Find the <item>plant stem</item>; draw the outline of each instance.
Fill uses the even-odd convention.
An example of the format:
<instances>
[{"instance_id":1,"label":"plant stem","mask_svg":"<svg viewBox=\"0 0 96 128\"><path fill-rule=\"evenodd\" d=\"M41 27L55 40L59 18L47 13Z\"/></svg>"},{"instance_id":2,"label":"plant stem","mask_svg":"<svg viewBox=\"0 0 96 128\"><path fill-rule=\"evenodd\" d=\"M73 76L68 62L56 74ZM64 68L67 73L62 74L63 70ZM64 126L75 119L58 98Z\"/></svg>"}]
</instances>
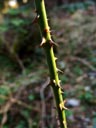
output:
<instances>
[{"instance_id":1,"label":"plant stem","mask_svg":"<svg viewBox=\"0 0 96 128\"><path fill-rule=\"evenodd\" d=\"M56 103L57 109L58 114L60 122L60 127L63 128L67 128L67 126L65 112L64 102L62 94L62 90L60 84L60 82L58 74L58 70L56 64L56 57L54 55L53 46L56 44L52 41L50 31L50 28L48 24L47 16L45 6L44 0L35 0L36 10L37 14L38 22L40 29L42 37L42 41L41 46L44 48L46 55L48 65L50 74L50 83L53 90L54 95Z\"/></svg>"}]
</instances>

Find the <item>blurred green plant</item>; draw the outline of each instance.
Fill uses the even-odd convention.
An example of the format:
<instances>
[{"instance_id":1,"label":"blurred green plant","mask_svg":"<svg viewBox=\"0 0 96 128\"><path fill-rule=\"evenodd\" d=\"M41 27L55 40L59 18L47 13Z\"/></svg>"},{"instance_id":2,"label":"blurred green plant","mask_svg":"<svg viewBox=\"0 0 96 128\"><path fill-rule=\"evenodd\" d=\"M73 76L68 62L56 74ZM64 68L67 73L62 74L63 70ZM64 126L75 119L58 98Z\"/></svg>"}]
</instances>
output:
<instances>
[{"instance_id":1,"label":"blurred green plant","mask_svg":"<svg viewBox=\"0 0 96 128\"><path fill-rule=\"evenodd\" d=\"M33 94L30 94L28 97L29 100L32 101L36 98L35 97Z\"/></svg>"},{"instance_id":2,"label":"blurred green plant","mask_svg":"<svg viewBox=\"0 0 96 128\"><path fill-rule=\"evenodd\" d=\"M18 64L18 66L22 69L20 70L24 70L24 66L22 60L26 60L27 54L28 56L30 55L32 59L32 56L34 56L35 50L36 48L37 50L37 45L41 38L38 30L38 26L36 29L35 26L36 25L32 25L32 21L34 16L34 12L32 15L32 8L29 3L28 5L20 6L20 7L16 9L8 8L7 12L4 14L1 13L1 19L2 19L0 23L0 36L1 34L0 41L0 50L2 54L4 54L14 62ZM34 38L37 36L39 38ZM26 58L25 56L26 53Z\"/></svg>"},{"instance_id":3,"label":"blurred green plant","mask_svg":"<svg viewBox=\"0 0 96 128\"><path fill-rule=\"evenodd\" d=\"M2 85L1 87L0 85L0 105L4 104L7 100L6 98L3 97L8 97L11 93L11 92L10 88L6 85Z\"/></svg>"},{"instance_id":4,"label":"blurred green plant","mask_svg":"<svg viewBox=\"0 0 96 128\"><path fill-rule=\"evenodd\" d=\"M60 6L59 7L59 9L66 11L70 13L73 13L79 9L81 10L85 10L89 8L88 7L96 5L95 4L95 2L91 0L88 0L84 2L78 2L74 3L74 2L70 4L64 4ZM54 8L57 9L58 7Z\"/></svg>"}]
</instances>

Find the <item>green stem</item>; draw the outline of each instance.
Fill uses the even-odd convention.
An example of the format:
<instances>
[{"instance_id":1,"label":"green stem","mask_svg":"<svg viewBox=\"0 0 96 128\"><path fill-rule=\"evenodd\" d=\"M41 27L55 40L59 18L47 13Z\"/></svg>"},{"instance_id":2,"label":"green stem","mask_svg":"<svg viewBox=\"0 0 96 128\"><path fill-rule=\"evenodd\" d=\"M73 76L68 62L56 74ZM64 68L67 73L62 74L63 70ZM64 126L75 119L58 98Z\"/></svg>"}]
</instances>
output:
<instances>
[{"instance_id":1,"label":"green stem","mask_svg":"<svg viewBox=\"0 0 96 128\"><path fill-rule=\"evenodd\" d=\"M56 103L57 109L58 114L60 122L60 127L63 128L67 128L67 126L65 112L64 102L61 89L60 82L58 75L58 70L56 64L56 58L55 58L53 49L54 43L53 43L51 38L50 29L48 23L46 11L45 6L44 0L35 0L36 8L37 16L38 20L38 24L39 24L42 37L42 41L41 45L44 49L46 54L48 66L49 66L50 77L51 81L50 83L53 90L54 95Z\"/></svg>"}]
</instances>

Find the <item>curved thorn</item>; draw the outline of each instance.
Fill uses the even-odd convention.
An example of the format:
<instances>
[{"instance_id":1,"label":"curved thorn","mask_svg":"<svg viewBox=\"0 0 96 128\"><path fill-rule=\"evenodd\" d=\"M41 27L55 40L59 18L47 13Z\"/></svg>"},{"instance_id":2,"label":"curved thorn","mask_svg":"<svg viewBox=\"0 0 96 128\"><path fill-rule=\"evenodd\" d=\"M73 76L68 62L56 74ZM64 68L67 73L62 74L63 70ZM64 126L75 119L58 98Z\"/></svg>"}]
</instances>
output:
<instances>
[{"instance_id":1,"label":"curved thorn","mask_svg":"<svg viewBox=\"0 0 96 128\"><path fill-rule=\"evenodd\" d=\"M59 58L55 57L54 57L55 61Z\"/></svg>"},{"instance_id":2,"label":"curved thorn","mask_svg":"<svg viewBox=\"0 0 96 128\"><path fill-rule=\"evenodd\" d=\"M53 40L49 40L51 41L49 42L51 46L58 46L58 44L56 44Z\"/></svg>"},{"instance_id":3,"label":"curved thorn","mask_svg":"<svg viewBox=\"0 0 96 128\"><path fill-rule=\"evenodd\" d=\"M32 22L32 24L33 24L37 23L40 16L38 14Z\"/></svg>"},{"instance_id":4,"label":"curved thorn","mask_svg":"<svg viewBox=\"0 0 96 128\"><path fill-rule=\"evenodd\" d=\"M65 73L63 71L57 68L57 71L61 73Z\"/></svg>"},{"instance_id":5,"label":"curved thorn","mask_svg":"<svg viewBox=\"0 0 96 128\"><path fill-rule=\"evenodd\" d=\"M42 41L40 45L42 47L46 42L46 40L43 36Z\"/></svg>"}]
</instances>

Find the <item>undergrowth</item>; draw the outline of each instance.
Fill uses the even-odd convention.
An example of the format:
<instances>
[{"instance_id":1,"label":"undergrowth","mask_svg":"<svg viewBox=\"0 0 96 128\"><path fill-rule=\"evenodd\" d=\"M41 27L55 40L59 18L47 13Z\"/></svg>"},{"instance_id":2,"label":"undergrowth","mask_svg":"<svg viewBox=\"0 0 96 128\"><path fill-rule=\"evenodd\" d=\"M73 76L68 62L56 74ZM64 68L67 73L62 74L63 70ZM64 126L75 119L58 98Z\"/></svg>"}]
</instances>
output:
<instances>
[{"instance_id":1,"label":"undergrowth","mask_svg":"<svg viewBox=\"0 0 96 128\"><path fill-rule=\"evenodd\" d=\"M62 87L67 92L63 94L67 99L74 98L78 99L80 101L80 105L76 108L74 107L66 113L68 117L69 123L69 128L73 127L77 128L81 128L83 127L87 128L89 126L95 126L96 110L95 108L96 104L96 93L95 95L96 87L96 41L95 43L96 37L96 15L94 15L94 8L90 15L90 7L89 10L81 11L83 10L78 10L71 14L66 15L61 13L63 15L52 15L57 13L57 11L51 14L51 22L52 26L56 31L56 35L55 39L59 45L59 48L57 48L57 56L59 56L58 66L64 71L63 76L61 73L60 77L62 81ZM57 128L58 120L54 118L56 114L54 110L53 96L50 89L46 87L46 82L48 82L48 72L46 67L46 63L44 62L44 58L37 61L28 60L32 63L29 67L25 66L25 73L21 73L17 67L14 62L11 61L4 56L0 56L0 114L0 122L3 128L27 128L25 127L32 128L42 127L53 128ZM89 121L85 121L86 118ZM41 110L41 106L43 107Z\"/></svg>"}]
</instances>

